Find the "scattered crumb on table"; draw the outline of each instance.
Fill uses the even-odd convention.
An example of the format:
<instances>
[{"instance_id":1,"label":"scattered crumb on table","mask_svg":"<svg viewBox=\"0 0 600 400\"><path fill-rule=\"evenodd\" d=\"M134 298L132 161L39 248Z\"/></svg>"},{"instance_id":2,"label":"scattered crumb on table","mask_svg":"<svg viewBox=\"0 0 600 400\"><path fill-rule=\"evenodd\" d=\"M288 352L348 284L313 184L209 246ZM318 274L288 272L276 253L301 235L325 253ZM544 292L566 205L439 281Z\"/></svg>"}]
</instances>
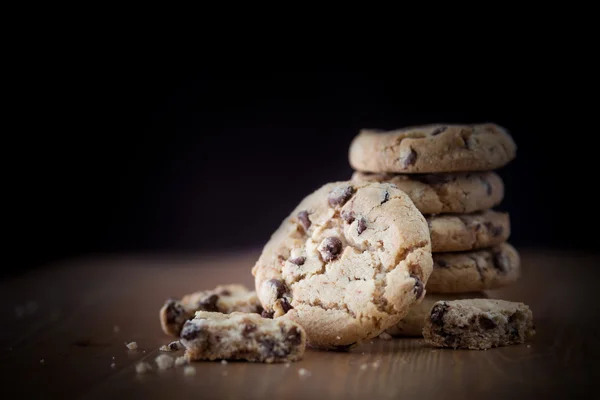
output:
<instances>
[{"instance_id":1,"label":"scattered crumb on table","mask_svg":"<svg viewBox=\"0 0 600 400\"><path fill-rule=\"evenodd\" d=\"M44 359L40 359L40 363L43 364L44 364L45 360Z\"/></svg>"},{"instance_id":2,"label":"scattered crumb on table","mask_svg":"<svg viewBox=\"0 0 600 400\"><path fill-rule=\"evenodd\" d=\"M377 360L372 363L373 368L379 368L379 367L381 363L381 361L379 360Z\"/></svg>"},{"instance_id":3,"label":"scattered crumb on table","mask_svg":"<svg viewBox=\"0 0 600 400\"><path fill-rule=\"evenodd\" d=\"M152 366L149 363L145 362L141 362L136 365L136 372L139 374L143 374L147 372L152 370Z\"/></svg>"},{"instance_id":4,"label":"scattered crumb on table","mask_svg":"<svg viewBox=\"0 0 600 400\"><path fill-rule=\"evenodd\" d=\"M159 369L162 370L168 369L173 367L174 363L174 359L172 357L165 354L160 354L162 355L157 356L155 360L156 364L157 364Z\"/></svg>"},{"instance_id":5,"label":"scattered crumb on table","mask_svg":"<svg viewBox=\"0 0 600 400\"><path fill-rule=\"evenodd\" d=\"M222 361L221 359L221 364L223 365L227 365L228 364L227 360L223 359Z\"/></svg>"},{"instance_id":6,"label":"scattered crumb on table","mask_svg":"<svg viewBox=\"0 0 600 400\"><path fill-rule=\"evenodd\" d=\"M385 340L391 340L392 338L393 337L389 334L385 332L384 332L379 335L379 337L380 339Z\"/></svg>"},{"instance_id":7,"label":"scattered crumb on table","mask_svg":"<svg viewBox=\"0 0 600 400\"><path fill-rule=\"evenodd\" d=\"M138 349L138 345L137 342L133 341L134 342L127 343L126 346L129 350L134 350Z\"/></svg>"},{"instance_id":8,"label":"scattered crumb on table","mask_svg":"<svg viewBox=\"0 0 600 400\"><path fill-rule=\"evenodd\" d=\"M185 356L181 356L176 358L174 363L176 367L179 367L184 365L188 363L188 361Z\"/></svg>"},{"instance_id":9,"label":"scattered crumb on table","mask_svg":"<svg viewBox=\"0 0 600 400\"><path fill-rule=\"evenodd\" d=\"M196 370L194 366L189 365L185 367L184 368L184 375L187 376L192 376L196 374Z\"/></svg>"},{"instance_id":10,"label":"scattered crumb on table","mask_svg":"<svg viewBox=\"0 0 600 400\"><path fill-rule=\"evenodd\" d=\"M116 333L118 333L120 331L120 327L116 325L113 327L113 332Z\"/></svg>"},{"instance_id":11,"label":"scattered crumb on table","mask_svg":"<svg viewBox=\"0 0 600 400\"><path fill-rule=\"evenodd\" d=\"M311 372L304 368L300 368L298 371L299 376L303 377L306 376L310 376L311 374Z\"/></svg>"},{"instance_id":12,"label":"scattered crumb on table","mask_svg":"<svg viewBox=\"0 0 600 400\"><path fill-rule=\"evenodd\" d=\"M113 362L110 366L112 369L116 368L116 363Z\"/></svg>"},{"instance_id":13,"label":"scattered crumb on table","mask_svg":"<svg viewBox=\"0 0 600 400\"><path fill-rule=\"evenodd\" d=\"M361 370L366 370L368 366L367 364L362 364L360 367Z\"/></svg>"}]
</instances>

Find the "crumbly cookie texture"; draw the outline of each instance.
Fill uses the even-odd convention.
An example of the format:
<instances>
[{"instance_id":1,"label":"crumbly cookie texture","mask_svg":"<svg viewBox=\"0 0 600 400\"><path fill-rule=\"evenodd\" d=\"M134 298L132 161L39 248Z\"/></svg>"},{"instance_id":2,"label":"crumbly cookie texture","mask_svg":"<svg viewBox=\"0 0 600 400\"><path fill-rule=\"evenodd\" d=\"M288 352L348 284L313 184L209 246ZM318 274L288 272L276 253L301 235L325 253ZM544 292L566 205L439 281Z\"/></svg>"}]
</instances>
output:
<instances>
[{"instance_id":1,"label":"crumbly cookie texture","mask_svg":"<svg viewBox=\"0 0 600 400\"><path fill-rule=\"evenodd\" d=\"M532 312L527 305L517 302L511 302L502 300L473 299L469 300L441 301L436 303L432 308L423 330L425 341L433 346L444 347L474 349L489 349L489 348L523 343L528 339L535 335L535 329Z\"/></svg>"},{"instance_id":2,"label":"crumbly cookie texture","mask_svg":"<svg viewBox=\"0 0 600 400\"><path fill-rule=\"evenodd\" d=\"M429 318L430 312L435 303L442 301L449 301L467 299L479 299L488 297L485 292L476 292L472 293L450 294L435 294L429 293L419 302L412 305L409 310L407 315L395 325L385 331L395 337L422 337L422 334L426 319Z\"/></svg>"},{"instance_id":3,"label":"crumbly cookie texture","mask_svg":"<svg viewBox=\"0 0 600 400\"><path fill-rule=\"evenodd\" d=\"M362 129L350 144L349 159L351 165L355 170L367 172L430 173L477 171L486 171L496 169L505 165L516 157L516 144L506 129L493 123L464 125L455 124L414 126L392 131L369 130Z\"/></svg>"},{"instance_id":4,"label":"crumbly cookie texture","mask_svg":"<svg viewBox=\"0 0 600 400\"><path fill-rule=\"evenodd\" d=\"M435 174L402 174L368 173L355 171L352 176L353 181L367 181L386 182L394 184L401 190L407 193L418 209L424 214L455 213L468 213L490 209L501 203L504 197L504 183L498 174L490 171L485 172Z\"/></svg>"},{"instance_id":5,"label":"crumbly cookie texture","mask_svg":"<svg viewBox=\"0 0 600 400\"><path fill-rule=\"evenodd\" d=\"M407 195L389 183L367 182L333 182L325 185L306 197L282 223L270 239L252 270L258 295L267 316L287 318L298 322L306 330L310 346L326 349L347 349L361 341L375 337L400 320L411 305L425 294L425 286L432 269L430 234L425 219Z\"/></svg>"},{"instance_id":6,"label":"crumbly cookie texture","mask_svg":"<svg viewBox=\"0 0 600 400\"><path fill-rule=\"evenodd\" d=\"M506 242L489 248L466 252L448 253L433 253L434 265L433 271L427 284L428 293L461 293L495 289L509 285L517 281L521 274L520 257L516 249Z\"/></svg>"},{"instance_id":7,"label":"crumbly cookie texture","mask_svg":"<svg viewBox=\"0 0 600 400\"><path fill-rule=\"evenodd\" d=\"M173 336L178 336L183 326L186 321L193 318L196 311L208 311L226 313L230 313L235 311L253 313L262 313L262 307L255 291L251 291L244 286L239 284L220 285L214 289L195 292L184 296L181 300L172 299L168 299L160 310L159 315L162 329L167 334Z\"/></svg>"},{"instance_id":8,"label":"crumbly cookie texture","mask_svg":"<svg viewBox=\"0 0 600 400\"><path fill-rule=\"evenodd\" d=\"M490 247L500 244L508 240L510 233L510 219L508 213L489 210L468 214L446 214L430 216L426 217L430 230L433 252L451 252L471 250Z\"/></svg>"},{"instance_id":9,"label":"crumbly cookie texture","mask_svg":"<svg viewBox=\"0 0 600 400\"><path fill-rule=\"evenodd\" d=\"M186 349L186 357L189 361L227 359L269 363L295 361L302 359L305 350L306 340L306 333L300 325L290 320L282 319L277 320L264 318L257 314L234 312L227 314L212 312L199 311L192 320L186 322L181 332L181 342Z\"/></svg>"}]
</instances>

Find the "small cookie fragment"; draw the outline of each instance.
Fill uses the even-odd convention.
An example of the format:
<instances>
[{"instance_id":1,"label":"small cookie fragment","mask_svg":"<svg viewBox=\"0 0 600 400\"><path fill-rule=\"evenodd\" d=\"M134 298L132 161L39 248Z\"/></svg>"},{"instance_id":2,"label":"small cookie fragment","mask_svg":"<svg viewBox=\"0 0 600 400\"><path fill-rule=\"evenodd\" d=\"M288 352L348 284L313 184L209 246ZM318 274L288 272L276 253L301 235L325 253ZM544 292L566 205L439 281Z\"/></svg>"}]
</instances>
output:
<instances>
[{"instance_id":1,"label":"small cookie fragment","mask_svg":"<svg viewBox=\"0 0 600 400\"><path fill-rule=\"evenodd\" d=\"M136 350L138 349L138 345L137 342L133 341L134 342L127 343L126 346L129 350Z\"/></svg>"},{"instance_id":2,"label":"small cookie fragment","mask_svg":"<svg viewBox=\"0 0 600 400\"><path fill-rule=\"evenodd\" d=\"M472 299L468 300L440 301L433 306L423 329L423 335L426 342L437 347L461 348L479 350L524 343L528 339L535 335L535 330L532 313L528 306L522 303L502 300L480 299Z\"/></svg>"},{"instance_id":3,"label":"small cookie fragment","mask_svg":"<svg viewBox=\"0 0 600 400\"><path fill-rule=\"evenodd\" d=\"M182 299L168 299L160 310L159 314L162 329L167 334L173 336L178 336L184 323L188 320L193 318L196 311L206 311L226 313L230 313L235 311L253 313L262 313L262 307L255 292L248 289L244 286L239 284L231 284L227 285L221 285L211 290L204 290L185 295Z\"/></svg>"},{"instance_id":4,"label":"small cookie fragment","mask_svg":"<svg viewBox=\"0 0 600 400\"><path fill-rule=\"evenodd\" d=\"M185 376L192 376L196 374L196 368L190 365L186 365L188 366L185 366L183 371Z\"/></svg>"},{"instance_id":5,"label":"small cookie fragment","mask_svg":"<svg viewBox=\"0 0 600 400\"><path fill-rule=\"evenodd\" d=\"M181 332L181 342L186 349L186 357L190 360L213 360L222 359L241 360L270 363L300 360L304 354L306 339L306 333L300 325L288 319L266 319L257 314L235 312L227 314L199 311L194 319L186 322Z\"/></svg>"},{"instance_id":6,"label":"small cookie fragment","mask_svg":"<svg viewBox=\"0 0 600 400\"><path fill-rule=\"evenodd\" d=\"M409 310L406 316L401 319L398 323L384 332L394 337L422 337L423 328L433 306L436 303L443 300L447 301L467 299L480 299L489 297L485 292L472 292L473 293L437 294L427 293L424 297L421 302L412 305Z\"/></svg>"}]
</instances>

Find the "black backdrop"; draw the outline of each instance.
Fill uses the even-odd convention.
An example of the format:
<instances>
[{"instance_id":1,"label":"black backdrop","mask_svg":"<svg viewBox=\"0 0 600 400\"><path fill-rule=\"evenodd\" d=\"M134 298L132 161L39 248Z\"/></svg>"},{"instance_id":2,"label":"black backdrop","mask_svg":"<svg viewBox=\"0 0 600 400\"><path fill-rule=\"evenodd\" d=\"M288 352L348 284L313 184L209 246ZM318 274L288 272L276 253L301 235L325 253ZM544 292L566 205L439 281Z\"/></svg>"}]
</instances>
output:
<instances>
[{"instance_id":1,"label":"black backdrop","mask_svg":"<svg viewBox=\"0 0 600 400\"><path fill-rule=\"evenodd\" d=\"M595 218L594 136L598 128L584 124L566 98L542 82L497 80L495 76L441 86L400 73L316 72L251 71L230 73L210 71L181 72L177 67L137 65L110 69L86 68L29 76L18 96L20 125L15 144L5 151L18 159L8 167L10 205L8 209L9 252L18 257L4 269L19 272L57 260L94 253L232 250L260 246L301 198L327 181L348 179L352 172L347 159L348 144L362 127L390 129L413 124L440 122L497 122L510 130L518 146L517 159L499 171L506 184L506 197L499 209L510 211L513 228L511 242L518 246L541 246L595 250L595 235L584 234Z\"/></svg>"}]
</instances>

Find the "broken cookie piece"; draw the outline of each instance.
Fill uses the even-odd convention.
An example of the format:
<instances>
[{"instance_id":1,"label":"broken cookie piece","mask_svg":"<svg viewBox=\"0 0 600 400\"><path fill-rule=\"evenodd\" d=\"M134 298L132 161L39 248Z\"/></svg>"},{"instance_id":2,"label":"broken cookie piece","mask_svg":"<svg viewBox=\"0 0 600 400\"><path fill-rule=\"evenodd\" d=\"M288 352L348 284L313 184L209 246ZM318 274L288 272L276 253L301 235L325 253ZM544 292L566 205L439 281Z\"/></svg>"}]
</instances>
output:
<instances>
[{"instance_id":1,"label":"broken cookie piece","mask_svg":"<svg viewBox=\"0 0 600 400\"><path fill-rule=\"evenodd\" d=\"M255 292L249 290L242 285L235 284L217 286L215 289L195 292L184 296L181 300L171 299L167 300L160 310L160 320L162 329L167 335L178 336L183 326L186 321L193 318L196 311L206 311L226 313L236 312L258 313L262 313L262 307Z\"/></svg>"},{"instance_id":2,"label":"broken cookie piece","mask_svg":"<svg viewBox=\"0 0 600 400\"><path fill-rule=\"evenodd\" d=\"M441 347L476 349L480 350L523 343L535 334L535 329L532 313L528 306L522 303L502 300L480 299L471 299L467 300L441 301L434 304L423 328L423 335L426 342L434 346Z\"/></svg>"},{"instance_id":3,"label":"broken cookie piece","mask_svg":"<svg viewBox=\"0 0 600 400\"><path fill-rule=\"evenodd\" d=\"M257 314L249 313L234 312L227 314L199 311L193 319L186 322L181 332L181 342L186 349L186 358L191 361L198 360L208 360L227 359L269 363L295 361L302 359L305 350L306 338L306 333L300 325L290 320L284 318L274 319L266 319Z\"/></svg>"}]
</instances>

